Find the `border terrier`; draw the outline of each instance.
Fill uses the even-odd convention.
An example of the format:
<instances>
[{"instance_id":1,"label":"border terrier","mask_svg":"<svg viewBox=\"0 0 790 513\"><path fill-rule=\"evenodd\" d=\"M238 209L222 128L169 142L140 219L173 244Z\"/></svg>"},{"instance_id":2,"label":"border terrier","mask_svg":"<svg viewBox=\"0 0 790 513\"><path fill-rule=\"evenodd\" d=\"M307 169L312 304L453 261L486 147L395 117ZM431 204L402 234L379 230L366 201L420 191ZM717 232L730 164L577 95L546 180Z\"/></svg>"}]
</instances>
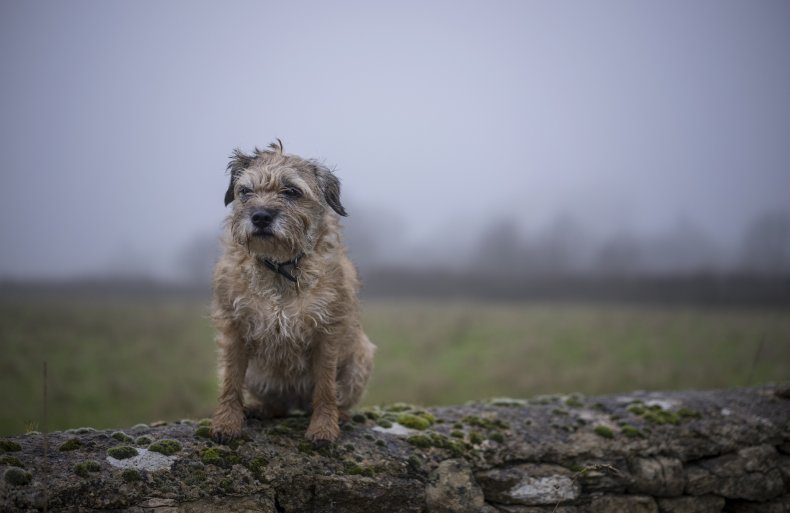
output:
<instances>
[{"instance_id":1,"label":"border terrier","mask_svg":"<svg viewBox=\"0 0 790 513\"><path fill-rule=\"evenodd\" d=\"M333 172L319 162L284 153L280 139L265 150L255 149L252 155L235 150L228 165L230 184L225 195L225 205L232 205L223 236L223 252L214 269L212 316L220 352L220 398L212 422L212 438L221 443L243 435L245 416L266 417L284 416L295 407L311 413L306 437L315 443L331 443L339 436L339 421L348 419L350 409L360 400L372 369L375 348L360 326L357 272L346 254L338 216L347 216L340 199L340 182ZM249 402L244 406L245 391Z\"/></svg>"}]
</instances>

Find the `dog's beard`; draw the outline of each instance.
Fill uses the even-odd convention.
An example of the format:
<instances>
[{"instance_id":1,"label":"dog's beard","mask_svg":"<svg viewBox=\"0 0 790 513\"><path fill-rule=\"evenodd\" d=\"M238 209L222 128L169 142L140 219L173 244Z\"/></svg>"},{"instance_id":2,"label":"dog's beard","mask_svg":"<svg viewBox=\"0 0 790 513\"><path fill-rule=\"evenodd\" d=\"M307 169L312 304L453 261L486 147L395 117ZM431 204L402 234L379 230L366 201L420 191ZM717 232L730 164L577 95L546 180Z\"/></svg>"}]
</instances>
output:
<instances>
[{"instance_id":1,"label":"dog's beard","mask_svg":"<svg viewBox=\"0 0 790 513\"><path fill-rule=\"evenodd\" d=\"M255 227L249 218L245 217L240 219L234 219L231 228L235 241L246 249L252 255L269 258L278 261L287 261L304 252L309 244L309 237L305 237L303 229L295 228L284 218L275 219L269 228L263 230Z\"/></svg>"}]
</instances>

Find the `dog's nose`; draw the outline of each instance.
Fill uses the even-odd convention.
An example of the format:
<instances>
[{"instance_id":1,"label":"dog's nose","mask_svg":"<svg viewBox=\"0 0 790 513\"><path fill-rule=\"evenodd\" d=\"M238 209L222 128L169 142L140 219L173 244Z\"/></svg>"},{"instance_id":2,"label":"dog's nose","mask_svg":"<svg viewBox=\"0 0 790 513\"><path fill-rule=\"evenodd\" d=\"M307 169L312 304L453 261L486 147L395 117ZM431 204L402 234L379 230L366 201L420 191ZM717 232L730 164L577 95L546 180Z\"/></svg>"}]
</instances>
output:
<instances>
[{"instance_id":1,"label":"dog's nose","mask_svg":"<svg viewBox=\"0 0 790 513\"><path fill-rule=\"evenodd\" d=\"M256 209L251 215L251 220L254 225L258 228L266 228L273 222L277 215L278 211L274 209Z\"/></svg>"}]
</instances>

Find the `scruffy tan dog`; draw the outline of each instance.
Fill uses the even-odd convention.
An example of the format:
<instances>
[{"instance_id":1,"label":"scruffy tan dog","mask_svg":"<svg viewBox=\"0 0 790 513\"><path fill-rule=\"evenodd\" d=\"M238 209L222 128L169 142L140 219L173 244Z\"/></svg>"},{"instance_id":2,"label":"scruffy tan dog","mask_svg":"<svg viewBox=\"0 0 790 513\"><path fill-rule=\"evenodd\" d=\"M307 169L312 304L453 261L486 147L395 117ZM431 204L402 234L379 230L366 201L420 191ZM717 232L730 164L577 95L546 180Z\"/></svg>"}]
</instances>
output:
<instances>
[{"instance_id":1,"label":"scruffy tan dog","mask_svg":"<svg viewBox=\"0 0 790 513\"><path fill-rule=\"evenodd\" d=\"M328 168L316 162L285 154L279 140L264 151L256 149L250 156L235 149L229 164L230 182L224 202L233 206L226 224L223 254L215 267L212 317L217 331L217 341L221 354L221 393L212 424L213 439L223 443L241 435L245 424L244 390L253 400L246 413L258 416L284 416L293 407L313 412L305 437L315 442L333 442L339 435L339 422L360 399L371 372L375 347L362 330L359 318L357 275L342 242L338 215L347 215L340 201L340 182Z\"/></svg>"}]
</instances>

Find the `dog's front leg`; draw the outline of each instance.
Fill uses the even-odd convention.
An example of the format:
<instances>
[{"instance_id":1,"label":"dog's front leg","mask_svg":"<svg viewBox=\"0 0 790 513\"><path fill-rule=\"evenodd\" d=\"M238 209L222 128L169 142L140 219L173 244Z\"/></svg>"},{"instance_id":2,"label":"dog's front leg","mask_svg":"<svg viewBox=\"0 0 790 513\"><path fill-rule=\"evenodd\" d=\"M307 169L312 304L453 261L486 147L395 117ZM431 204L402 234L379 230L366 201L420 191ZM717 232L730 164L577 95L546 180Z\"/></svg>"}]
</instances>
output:
<instances>
[{"instance_id":1,"label":"dog's front leg","mask_svg":"<svg viewBox=\"0 0 790 513\"><path fill-rule=\"evenodd\" d=\"M242 339L235 332L221 332L219 342L222 354L223 376L218 406L212 420L212 438L219 443L225 443L241 436L243 432L245 421L243 406L243 387L248 361L246 345Z\"/></svg>"},{"instance_id":2,"label":"dog's front leg","mask_svg":"<svg viewBox=\"0 0 790 513\"><path fill-rule=\"evenodd\" d=\"M312 414L310 423L306 433L306 438L316 443L334 442L339 435L337 395L337 386L336 382L338 353L334 345L324 339L317 343L312 356L312 373L314 381L314 388L312 398Z\"/></svg>"}]
</instances>

